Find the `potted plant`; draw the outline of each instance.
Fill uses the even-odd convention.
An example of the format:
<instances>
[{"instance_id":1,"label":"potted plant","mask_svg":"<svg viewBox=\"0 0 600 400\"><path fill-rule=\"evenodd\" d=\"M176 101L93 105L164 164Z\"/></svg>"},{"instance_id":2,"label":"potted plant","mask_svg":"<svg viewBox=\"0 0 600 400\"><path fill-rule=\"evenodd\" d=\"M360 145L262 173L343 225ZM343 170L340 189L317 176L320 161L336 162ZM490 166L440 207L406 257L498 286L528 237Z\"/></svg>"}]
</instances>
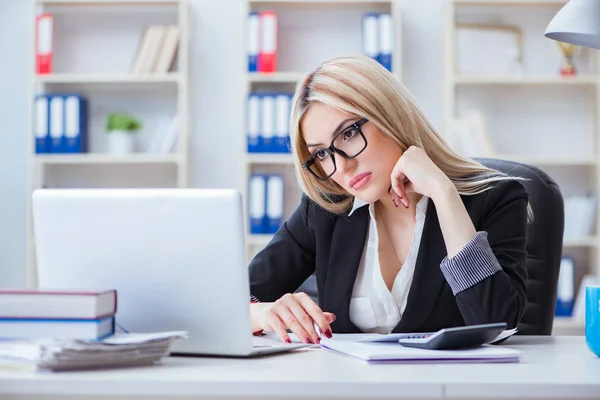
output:
<instances>
[{"instance_id":1,"label":"potted plant","mask_svg":"<svg viewBox=\"0 0 600 400\"><path fill-rule=\"evenodd\" d=\"M131 153L135 151L135 145L136 133L140 130L142 126L141 122L129 115L116 113L112 113L107 116L106 129L108 138L107 143L108 152L119 154Z\"/></svg>"}]
</instances>

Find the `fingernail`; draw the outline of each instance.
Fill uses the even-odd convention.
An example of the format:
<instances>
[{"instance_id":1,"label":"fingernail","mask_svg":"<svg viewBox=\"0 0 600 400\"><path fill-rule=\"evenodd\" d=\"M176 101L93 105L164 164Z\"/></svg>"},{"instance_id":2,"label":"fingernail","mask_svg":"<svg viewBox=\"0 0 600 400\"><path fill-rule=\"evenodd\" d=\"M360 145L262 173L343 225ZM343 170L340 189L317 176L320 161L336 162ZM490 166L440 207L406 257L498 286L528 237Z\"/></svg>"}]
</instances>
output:
<instances>
[{"instance_id":1,"label":"fingernail","mask_svg":"<svg viewBox=\"0 0 600 400\"><path fill-rule=\"evenodd\" d=\"M310 338L306 338L305 341L307 344L311 344L313 343L311 339Z\"/></svg>"},{"instance_id":2,"label":"fingernail","mask_svg":"<svg viewBox=\"0 0 600 400\"><path fill-rule=\"evenodd\" d=\"M320 344L321 340L322 339L318 338L316 340L316 344Z\"/></svg>"},{"instance_id":3,"label":"fingernail","mask_svg":"<svg viewBox=\"0 0 600 400\"><path fill-rule=\"evenodd\" d=\"M332 334L331 330L327 329L326 329L324 333L327 338L332 338Z\"/></svg>"},{"instance_id":4,"label":"fingernail","mask_svg":"<svg viewBox=\"0 0 600 400\"><path fill-rule=\"evenodd\" d=\"M286 338L285 341L285 343L291 344L292 343L290 338Z\"/></svg>"}]
</instances>

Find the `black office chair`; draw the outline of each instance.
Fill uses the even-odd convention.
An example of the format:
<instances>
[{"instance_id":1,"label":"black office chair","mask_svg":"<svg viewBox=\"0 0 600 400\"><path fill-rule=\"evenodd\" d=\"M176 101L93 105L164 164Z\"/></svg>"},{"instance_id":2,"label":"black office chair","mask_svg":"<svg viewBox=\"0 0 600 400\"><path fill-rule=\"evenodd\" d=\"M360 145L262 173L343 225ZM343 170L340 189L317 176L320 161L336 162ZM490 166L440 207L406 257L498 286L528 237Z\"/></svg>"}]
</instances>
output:
<instances>
[{"instance_id":1,"label":"black office chair","mask_svg":"<svg viewBox=\"0 0 600 400\"><path fill-rule=\"evenodd\" d=\"M518 176L529 179L522 182L530 196L530 202L534 215L534 219L527 229L527 255L526 265L528 273L528 280L527 284L528 296L526 311L518 327L519 334L528 335L550 335L552 331L557 291L557 284L562 253L564 226L564 203L562 195L558 186L554 180L539 168L520 163L489 158L476 160L486 166L500 171L512 176Z\"/></svg>"},{"instance_id":2,"label":"black office chair","mask_svg":"<svg viewBox=\"0 0 600 400\"><path fill-rule=\"evenodd\" d=\"M528 273L528 299L525 313L518 327L518 333L524 335L551 335L555 308L557 283L562 252L562 246L564 226L564 204L562 195L558 186L555 181L539 168L515 162L488 158L476 160L486 166L498 170L512 176L517 176L529 179L522 182L530 196L530 203L534 215L534 219L527 229L527 255L526 266ZM316 303L318 295L315 276L311 275L297 291L308 293Z\"/></svg>"}]
</instances>

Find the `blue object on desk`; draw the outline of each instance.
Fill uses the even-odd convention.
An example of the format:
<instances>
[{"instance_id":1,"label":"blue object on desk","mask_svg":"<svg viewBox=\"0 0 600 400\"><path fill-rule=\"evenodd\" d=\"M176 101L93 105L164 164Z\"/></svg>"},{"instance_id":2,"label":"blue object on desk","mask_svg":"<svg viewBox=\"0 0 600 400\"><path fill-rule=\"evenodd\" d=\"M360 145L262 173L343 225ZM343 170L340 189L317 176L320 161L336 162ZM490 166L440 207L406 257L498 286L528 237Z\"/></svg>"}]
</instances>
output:
<instances>
[{"instance_id":1,"label":"blue object on desk","mask_svg":"<svg viewBox=\"0 0 600 400\"><path fill-rule=\"evenodd\" d=\"M585 330L586 342L589 349L599 357L600 357L600 286L586 286L586 322Z\"/></svg>"}]
</instances>

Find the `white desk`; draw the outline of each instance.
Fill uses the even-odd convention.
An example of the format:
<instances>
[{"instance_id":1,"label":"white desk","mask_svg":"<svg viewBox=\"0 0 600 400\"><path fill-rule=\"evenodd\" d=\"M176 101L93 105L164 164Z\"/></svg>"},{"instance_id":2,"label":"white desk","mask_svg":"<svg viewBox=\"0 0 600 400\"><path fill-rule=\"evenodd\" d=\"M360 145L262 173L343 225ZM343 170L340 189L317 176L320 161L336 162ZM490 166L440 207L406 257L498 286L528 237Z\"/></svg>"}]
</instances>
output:
<instances>
[{"instance_id":1,"label":"white desk","mask_svg":"<svg viewBox=\"0 0 600 400\"><path fill-rule=\"evenodd\" d=\"M505 344L523 351L524 357L520 364L498 364L370 365L361 361L343 357L318 348L303 349L289 353L254 359L190 358L167 358L162 365L142 368L68 373L0 372L0 399L49 398L88 399L149 397L203 399L214 398L259 399L274 398L315 399L336 398L340 399L413 398L531 398L541 399L560 398L600 398L600 359L587 350L584 337L512 337Z\"/></svg>"}]
</instances>

